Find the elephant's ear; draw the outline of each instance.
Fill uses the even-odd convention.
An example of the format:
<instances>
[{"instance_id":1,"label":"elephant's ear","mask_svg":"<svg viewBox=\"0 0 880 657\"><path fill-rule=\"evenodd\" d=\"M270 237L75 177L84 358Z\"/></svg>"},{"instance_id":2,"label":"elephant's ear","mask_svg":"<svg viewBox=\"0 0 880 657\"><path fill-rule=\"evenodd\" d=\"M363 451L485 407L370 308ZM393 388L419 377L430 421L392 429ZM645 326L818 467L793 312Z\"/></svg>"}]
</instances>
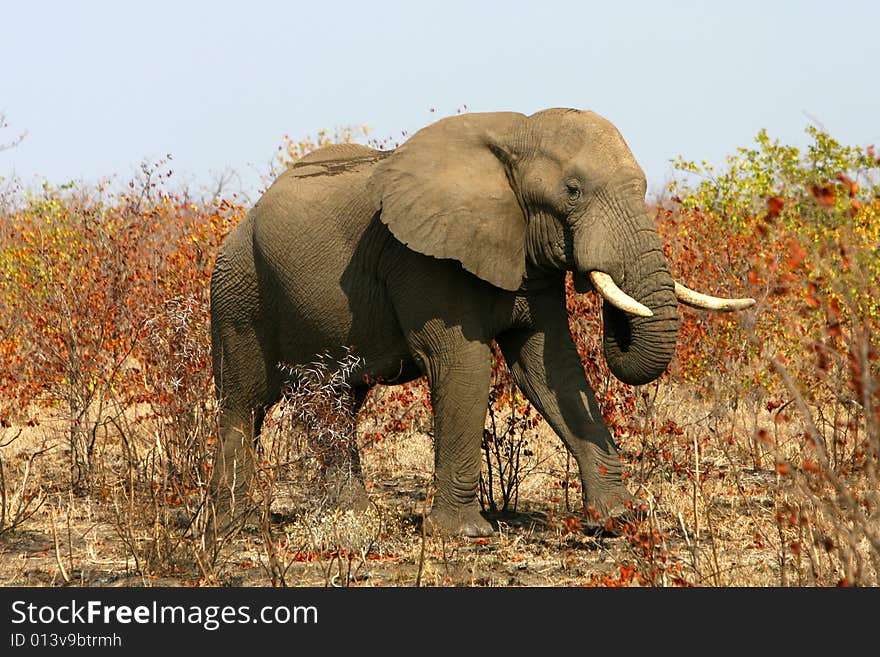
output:
<instances>
[{"instance_id":1,"label":"elephant's ear","mask_svg":"<svg viewBox=\"0 0 880 657\"><path fill-rule=\"evenodd\" d=\"M441 120L419 131L378 165L368 184L368 189L381 208L381 218L396 238L418 252L439 258L450 258L459 261L465 269L500 288L514 291L521 286L525 270L526 219L508 178L509 137L525 117L517 112L465 114Z\"/></svg>"}]
</instances>

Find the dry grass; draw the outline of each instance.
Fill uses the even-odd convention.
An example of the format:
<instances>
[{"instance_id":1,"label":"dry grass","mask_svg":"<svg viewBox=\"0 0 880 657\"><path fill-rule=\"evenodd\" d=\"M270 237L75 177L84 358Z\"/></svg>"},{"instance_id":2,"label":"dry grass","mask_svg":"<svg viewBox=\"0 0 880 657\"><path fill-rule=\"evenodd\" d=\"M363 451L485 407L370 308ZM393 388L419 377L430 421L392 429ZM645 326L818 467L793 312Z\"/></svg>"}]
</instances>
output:
<instances>
[{"instance_id":1,"label":"dry grass","mask_svg":"<svg viewBox=\"0 0 880 657\"><path fill-rule=\"evenodd\" d=\"M830 507L835 498L805 494L805 484L778 464L803 462L803 422L794 414L779 422L779 413L757 398L697 399L688 386L664 382L642 389L630 432L620 438L633 489L651 507L649 518L620 537L588 535L579 530L579 497L575 474L556 436L542 423L524 465L517 512L495 517L498 533L488 540L424 538L419 526L429 498L433 454L424 412L405 415L407 429L363 444L362 461L373 506L362 512L304 504L303 484L282 422L271 423L263 439L264 472L272 473L254 499L257 521L212 549L188 521L202 499L197 489L180 496L157 476L169 468L149 467L162 455L161 434L154 422L114 423L99 435L98 485L87 495L76 495L70 487L63 419L44 411L38 426L3 428L0 438L8 518L0 536L0 585L199 585L566 586L585 585L822 586L846 583L877 585L877 550L869 539L878 535L878 514L864 514L861 530L844 509ZM377 404L369 401L357 429L361 442L384 420L369 413ZM872 483L855 473L845 482L854 489Z\"/></svg>"}]
</instances>

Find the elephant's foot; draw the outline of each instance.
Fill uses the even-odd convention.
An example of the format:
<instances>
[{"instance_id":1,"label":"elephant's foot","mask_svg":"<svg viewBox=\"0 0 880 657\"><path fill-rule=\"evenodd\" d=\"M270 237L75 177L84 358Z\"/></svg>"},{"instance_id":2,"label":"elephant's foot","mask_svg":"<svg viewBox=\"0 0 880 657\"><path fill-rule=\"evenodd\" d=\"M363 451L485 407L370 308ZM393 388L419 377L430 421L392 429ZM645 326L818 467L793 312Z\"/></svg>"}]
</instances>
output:
<instances>
[{"instance_id":1,"label":"elephant's foot","mask_svg":"<svg viewBox=\"0 0 880 657\"><path fill-rule=\"evenodd\" d=\"M605 494L585 497L584 502L584 514L585 518L582 524L583 528L588 531L605 533L619 536L627 525L639 522L647 516L647 504L634 496L625 489L622 491L609 492Z\"/></svg>"},{"instance_id":2,"label":"elephant's foot","mask_svg":"<svg viewBox=\"0 0 880 657\"><path fill-rule=\"evenodd\" d=\"M480 513L477 504L462 506L450 506L436 503L430 513L425 519L425 525L426 533L433 536L442 535L450 536L485 537L493 535L494 531L491 525Z\"/></svg>"}]
</instances>

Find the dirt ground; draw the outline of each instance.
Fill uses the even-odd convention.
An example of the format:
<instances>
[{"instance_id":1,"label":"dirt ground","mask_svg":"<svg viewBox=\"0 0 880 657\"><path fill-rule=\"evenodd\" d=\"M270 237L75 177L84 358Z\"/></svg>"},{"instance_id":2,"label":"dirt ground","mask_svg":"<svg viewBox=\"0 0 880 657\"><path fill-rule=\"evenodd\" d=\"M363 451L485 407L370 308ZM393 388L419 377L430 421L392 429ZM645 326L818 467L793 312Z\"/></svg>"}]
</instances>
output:
<instances>
[{"instance_id":1,"label":"dirt ground","mask_svg":"<svg viewBox=\"0 0 880 657\"><path fill-rule=\"evenodd\" d=\"M518 512L488 515L497 533L490 538L445 540L422 536L421 525L430 478L428 469L416 466L410 472L368 483L373 507L362 512L342 511L305 519L285 503L282 490L272 508L272 528L284 570L283 579L287 586L357 585L362 586L563 586L583 584L590 576L614 575L619 565L627 559L627 539L570 531L575 513L560 514L555 505L521 503ZM250 524L226 542L213 570L217 574L207 580L197 568L159 575L144 576L120 533L117 511L99 500L60 495L46 503L24 526L0 537L0 586L144 586L193 585L262 586L271 584L264 538L260 527ZM412 459L416 450L406 448L403 459ZM429 464L430 454L425 447L423 457ZM317 545L331 545L332 549L315 549Z\"/></svg>"},{"instance_id":2,"label":"dirt ground","mask_svg":"<svg viewBox=\"0 0 880 657\"><path fill-rule=\"evenodd\" d=\"M428 477L414 475L395 479L373 487L373 497L381 514L373 510L357 515L344 513L335 521L324 521L331 528L349 525L357 528L349 534L365 532L379 536L368 552L352 554L352 558L310 549L308 538L297 544L295 537L303 528L287 522L280 514L275 517L275 530L281 537L290 536L289 544L282 538L285 565L284 583L289 586L326 586L346 584L364 586L575 586L619 576L619 570L632 556L627 539L567 531L563 519L556 523L546 511L522 511L491 518L497 534L487 539L458 539L446 541L420 535L421 517L417 510L423 506ZM101 520L101 506L82 501L68 519L62 516L58 551L51 528L23 529L3 538L0 544L0 583L4 586L163 586L190 585L263 586L271 584L259 529L247 527L224 548L216 568L220 575L213 581L205 580L195 571L178 575L146 576L139 573L111 521ZM684 547L684 541L667 539L670 550ZM58 565L65 564L67 583Z\"/></svg>"},{"instance_id":3,"label":"dirt ground","mask_svg":"<svg viewBox=\"0 0 880 657\"><path fill-rule=\"evenodd\" d=\"M617 535L589 533L581 528L579 491L563 484L577 479L556 436L544 425L531 440L529 458L524 460L516 512L489 515L497 533L486 539L444 539L422 535L421 522L429 489L433 456L430 436L419 427L363 448L363 460L372 506L364 512L345 509L322 513L303 513L295 501L294 487L283 481L275 482L267 522L258 522L229 537L216 553L199 553L183 507L131 508L109 487L77 496L64 484L69 466L58 430L49 420L13 436L16 427L3 429L0 452L6 465L6 505L10 510L30 457L28 477L41 486L45 497L32 515L16 527L0 533L0 586L492 586L820 586L837 584L844 577L838 557L813 525L781 523L793 493L753 437L758 429L773 424L769 413L741 405L737 411L689 397L686 390L669 387L654 401L652 422L662 429L675 416L675 428L620 439L631 488L649 507L648 517Z\"/></svg>"}]
</instances>

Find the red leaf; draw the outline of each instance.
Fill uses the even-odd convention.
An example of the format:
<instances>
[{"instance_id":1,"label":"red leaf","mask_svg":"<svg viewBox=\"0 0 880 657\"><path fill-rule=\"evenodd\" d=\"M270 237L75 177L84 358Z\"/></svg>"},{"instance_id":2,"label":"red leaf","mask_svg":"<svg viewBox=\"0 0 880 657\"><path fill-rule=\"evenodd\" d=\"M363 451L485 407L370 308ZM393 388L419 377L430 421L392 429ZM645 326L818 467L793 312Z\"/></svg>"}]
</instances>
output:
<instances>
[{"instance_id":1,"label":"red leaf","mask_svg":"<svg viewBox=\"0 0 880 657\"><path fill-rule=\"evenodd\" d=\"M777 217L780 213L784 206L784 202L781 196L778 195L767 199L768 211L767 217L772 218Z\"/></svg>"},{"instance_id":2,"label":"red leaf","mask_svg":"<svg viewBox=\"0 0 880 657\"><path fill-rule=\"evenodd\" d=\"M839 173L834 177L838 180L846 187L849 195L854 196L858 191L860 187L858 183L854 181L843 173Z\"/></svg>"},{"instance_id":3,"label":"red leaf","mask_svg":"<svg viewBox=\"0 0 880 657\"><path fill-rule=\"evenodd\" d=\"M835 298L831 297L828 304L829 309L834 318L839 318L842 309L839 301Z\"/></svg>"},{"instance_id":4,"label":"red leaf","mask_svg":"<svg viewBox=\"0 0 880 657\"><path fill-rule=\"evenodd\" d=\"M834 188L829 185L820 187L814 184L811 188L812 194L820 206L827 207L833 207L835 202L836 196Z\"/></svg>"},{"instance_id":5,"label":"red leaf","mask_svg":"<svg viewBox=\"0 0 880 657\"><path fill-rule=\"evenodd\" d=\"M807 252L803 245L796 241L792 240L790 244L789 251L785 261L787 265L794 269L800 268L807 254Z\"/></svg>"}]
</instances>

